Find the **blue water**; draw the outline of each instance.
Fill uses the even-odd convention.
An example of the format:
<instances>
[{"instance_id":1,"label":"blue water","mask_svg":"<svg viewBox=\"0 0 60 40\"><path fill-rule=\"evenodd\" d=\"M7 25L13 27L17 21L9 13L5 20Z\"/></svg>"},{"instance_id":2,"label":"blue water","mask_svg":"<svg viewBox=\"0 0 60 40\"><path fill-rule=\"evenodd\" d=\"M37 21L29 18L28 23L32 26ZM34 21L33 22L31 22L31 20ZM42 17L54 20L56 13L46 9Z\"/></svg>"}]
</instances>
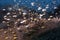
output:
<instances>
[{"instance_id":1,"label":"blue water","mask_svg":"<svg viewBox=\"0 0 60 40\"><path fill-rule=\"evenodd\" d=\"M45 8L47 4L49 4L49 8L46 10L51 11L52 10L54 6L58 6L60 4L60 0L36 0L38 1L34 0L20 0L22 2L19 2L19 0L16 0L16 2L13 1L15 0L0 0L0 6L13 5L15 5L17 1L17 3L19 3L20 6L26 6L33 9L37 10L38 7L37 7L39 3L42 8ZM31 2L34 2L35 4L35 6L31 6ZM53 1L56 1L54 5L53 2ZM26 1L27 1L27 2L26 3Z\"/></svg>"}]
</instances>

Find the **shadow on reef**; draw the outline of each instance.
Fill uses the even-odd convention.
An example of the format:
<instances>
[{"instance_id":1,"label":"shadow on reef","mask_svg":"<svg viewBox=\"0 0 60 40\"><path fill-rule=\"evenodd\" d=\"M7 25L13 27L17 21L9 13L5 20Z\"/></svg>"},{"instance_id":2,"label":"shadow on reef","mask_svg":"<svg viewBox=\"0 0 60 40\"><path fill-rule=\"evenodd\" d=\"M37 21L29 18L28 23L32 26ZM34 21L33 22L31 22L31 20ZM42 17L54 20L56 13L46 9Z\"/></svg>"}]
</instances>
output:
<instances>
[{"instance_id":1,"label":"shadow on reef","mask_svg":"<svg viewBox=\"0 0 60 40\"><path fill-rule=\"evenodd\" d=\"M56 29L51 30L43 34L38 36L39 37L33 37L32 40L60 40L60 28L56 28Z\"/></svg>"}]
</instances>

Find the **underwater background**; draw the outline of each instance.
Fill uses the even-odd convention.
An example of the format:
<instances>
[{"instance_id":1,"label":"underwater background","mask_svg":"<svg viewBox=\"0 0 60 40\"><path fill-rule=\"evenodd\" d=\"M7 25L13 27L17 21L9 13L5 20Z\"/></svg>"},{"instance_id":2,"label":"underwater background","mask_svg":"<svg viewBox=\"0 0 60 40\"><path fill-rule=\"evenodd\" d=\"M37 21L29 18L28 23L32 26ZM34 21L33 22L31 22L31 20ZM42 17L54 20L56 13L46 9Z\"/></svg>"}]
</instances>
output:
<instances>
[{"instance_id":1,"label":"underwater background","mask_svg":"<svg viewBox=\"0 0 60 40\"><path fill-rule=\"evenodd\" d=\"M0 7L3 7L8 5L13 5L14 6L14 5L18 5L18 6L25 6L29 8L35 9L36 11L41 11L38 8L40 8L40 9L42 8L42 9L45 9L46 7L47 11L51 11L54 10L54 7L57 7L58 5L60 5L60 0L0 0ZM41 7L41 8L40 7Z\"/></svg>"},{"instance_id":2,"label":"underwater background","mask_svg":"<svg viewBox=\"0 0 60 40\"><path fill-rule=\"evenodd\" d=\"M25 6L29 8L36 10L36 11L39 11L42 12L42 10L41 9L46 9L47 12L54 11L54 9L56 9L57 7L60 6L60 0L0 0L0 9L5 8L6 7L7 8L7 6L10 6L11 5L11 6L16 6L17 7L17 6ZM57 29L52 30L46 33L43 35L36 38L33 38L33 40L60 40L60 28L57 28ZM0 20L2 17L0 13ZM2 14L3 16L4 14ZM18 5L16 6L16 5Z\"/></svg>"}]
</instances>

